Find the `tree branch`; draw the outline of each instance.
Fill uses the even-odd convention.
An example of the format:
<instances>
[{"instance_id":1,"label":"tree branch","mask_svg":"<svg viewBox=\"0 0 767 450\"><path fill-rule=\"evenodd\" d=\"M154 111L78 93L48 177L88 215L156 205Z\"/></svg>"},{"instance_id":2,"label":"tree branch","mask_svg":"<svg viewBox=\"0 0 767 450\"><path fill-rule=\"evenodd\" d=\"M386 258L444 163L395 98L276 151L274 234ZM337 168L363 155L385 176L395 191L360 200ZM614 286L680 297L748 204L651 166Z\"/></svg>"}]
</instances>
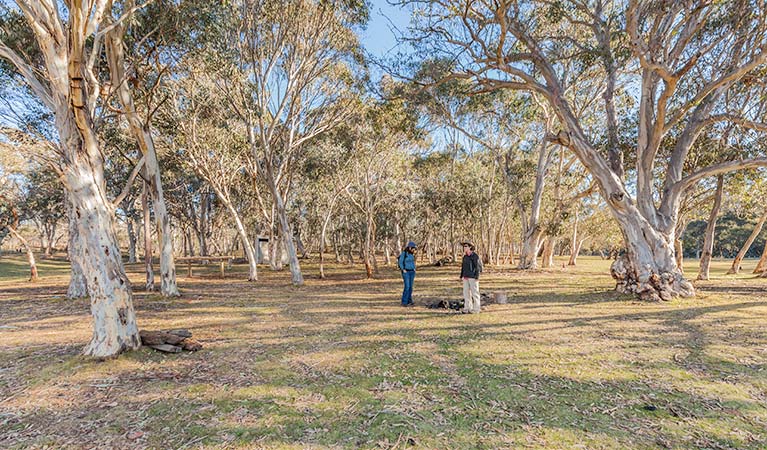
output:
<instances>
[{"instance_id":1,"label":"tree branch","mask_svg":"<svg viewBox=\"0 0 767 450\"><path fill-rule=\"evenodd\" d=\"M125 198L129 193L136 177L143 166L145 162L145 156L142 155L141 159L137 163L130 174L120 194L116 197L112 203L114 207L118 207L119 205Z\"/></svg>"},{"instance_id":2,"label":"tree branch","mask_svg":"<svg viewBox=\"0 0 767 450\"><path fill-rule=\"evenodd\" d=\"M35 94L51 111L55 110L55 106L50 92L35 75L33 67L25 61L15 52L0 40L0 58L4 58L14 65Z\"/></svg>"}]
</instances>

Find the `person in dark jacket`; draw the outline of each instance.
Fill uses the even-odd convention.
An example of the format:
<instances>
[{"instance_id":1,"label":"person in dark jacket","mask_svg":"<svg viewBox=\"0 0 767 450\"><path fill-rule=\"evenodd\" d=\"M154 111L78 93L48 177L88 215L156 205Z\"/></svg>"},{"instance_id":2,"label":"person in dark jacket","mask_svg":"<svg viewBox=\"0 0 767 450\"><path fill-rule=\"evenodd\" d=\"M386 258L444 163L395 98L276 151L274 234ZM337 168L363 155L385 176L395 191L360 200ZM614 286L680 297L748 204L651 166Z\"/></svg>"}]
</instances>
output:
<instances>
[{"instance_id":1,"label":"person in dark jacket","mask_svg":"<svg viewBox=\"0 0 767 450\"><path fill-rule=\"evenodd\" d=\"M413 306L412 293L416 267L415 255L416 245L413 241L409 241L397 260L398 266L402 274L404 285L401 301L402 306Z\"/></svg>"},{"instance_id":2,"label":"person in dark jacket","mask_svg":"<svg viewBox=\"0 0 767 450\"><path fill-rule=\"evenodd\" d=\"M483 268L481 260L478 255L474 252L475 248L471 241L462 243L464 251L462 262L460 279L463 281L463 289L464 307L461 313L479 313L481 309L479 287L478 280Z\"/></svg>"}]
</instances>

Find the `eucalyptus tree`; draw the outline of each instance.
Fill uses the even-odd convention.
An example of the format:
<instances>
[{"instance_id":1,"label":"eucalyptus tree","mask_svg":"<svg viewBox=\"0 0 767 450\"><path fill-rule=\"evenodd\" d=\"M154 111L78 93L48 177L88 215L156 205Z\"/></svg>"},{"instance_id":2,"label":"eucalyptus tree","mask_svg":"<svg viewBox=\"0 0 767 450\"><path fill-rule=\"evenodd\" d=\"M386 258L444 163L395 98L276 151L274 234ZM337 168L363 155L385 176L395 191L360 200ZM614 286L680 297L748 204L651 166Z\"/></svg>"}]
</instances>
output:
<instances>
[{"instance_id":1,"label":"eucalyptus tree","mask_svg":"<svg viewBox=\"0 0 767 450\"><path fill-rule=\"evenodd\" d=\"M352 155L349 175L351 183L345 188L347 198L358 210L363 217L364 229L364 239L362 247L362 254L367 276L371 278L376 267L375 250L376 245L377 215L384 204L404 201L398 194L396 187L407 175L406 164L408 151L414 148L418 135L415 115L406 109L403 100L390 100L374 104L365 105L358 115L353 117L347 130L350 150Z\"/></svg>"},{"instance_id":2,"label":"eucalyptus tree","mask_svg":"<svg viewBox=\"0 0 767 450\"><path fill-rule=\"evenodd\" d=\"M739 211L754 211L758 212L758 218L751 232L743 244L735 257L727 274L738 274L741 269L741 263L744 258L761 232L767 219L767 207L764 199L767 194L767 179L764 175L757 172L744 177L740 182L736 205Z\"/></svg>"},{"instance_id":3,"label":"eucalyptus tree","mask_svg":"<svg viewBox=\"0 0 767 450\"><path fill-rule=\"evenodd\" d=\"M27 220L31 220L35 224L40 240L40 244L46 258L51 256L54 245L57 240L56 236L60 223L65 218L65 197L63 189L56 173L47 167L32 162L24 173L25 183L22 202L20 204L20 212Z\"/></svg>"},{"instance_id":4,"label":"eucalyptus tree","mask_svg":"<svg viewBox=\"0 0 767 450\"><path fill-rule=\"evenodd\" d=\"M736 170L767 165L764 155L734 159L684 172L690 149L702 131L723 123L736 123L744 127L760 128L763 111L750 103L729 100L746 98L754 78L767 60L767 12L763 3L743 0L727 2L592 1L568 1L550 2L520 1L478 2L467 0L446 0L420 3L423 7L417 24L418 36L430 55L453 57L458 67L451 76L472 81L478 91L505 89L533 92L547 101L562 130L549 136L550 140L570 149L593 176L624 236L627 252L612 266L618 289L651 300L694 295L693 285L685 279L675 261L673 244L681 200L685 192L703 179ZM595 134L618 124L608 116L619 85L637 90L638 107L616 112L626 119L637 118L633 154L635 184L621 173L618 157L623 153L600 144ZM617 90L606 94L604 127L591 131L577 115L568 81L571 69L605 81L619 73L616 84L605 83L605 88ZM613 72L586 59L574 67L566 63L585 53L597 57L602 52L626 55L625 59L608 58L617 68ZM669 152L659 151L671 139Z\"/></svg>"},{"instance_id":5,"label":"eucalyptus tree","mask_svg":"<svg viewBox=\"0 0 767 450\"><path fill-rule=\"evenodd\" d=\"M354 157L353 150L349 144L348 134L343 129L339 129L314 142L309 148L301 172L301 184L303 191L302 196L307 204L307 212L310 216L310 220L319 228L318 250L319 260L319 274L322 279L326 278L325 271L325 257L328 232L340 222L339 206L352 182L352 161Z\"/></svg>"},{"instance_id":6,"label":"eucalyptus tree","mask_svg":"<svg viewBox=\"0 0 767 450\"><path fill-rule=\"evenodd\" d=\"M243 212L237 208L234 195L239 185L244 184L249 156L249 151L246 132L239 121L220 106L225 102L217 89L204 78L197 77L190 72L184 80L176 84L173 102L174 119L178 126L182 148L179 155L184 166L190 169L207 182L216 194L217 198L228 210L242 244L249 266L248 281L257 281L257 255L243 219Z\"/></svg>"},{"instance_id":7,"label":"eucalyptus tree","mask_svg":"<svg viewBox=\"0 0 767 450\"><path fill-rule=\"evenodd\" d=\"M75 0L63 3L47 0L16 1L17 8L5 10L0 43L0 57L11 64L17 76L53 115L59 144L56 149L61 162L61 177L72 204L72 223L80 241L73 243L88 252L88 257L78 257L85 276L94 322L92 339L83 352L98 357L113 356L123 351L140 347L140 342L132 302L132 292L122 262L114 226L114 209L108 197L104 176L104 162L94 122L101 87L96 76L97 64L101 59L98 43L107 31L104 21L105 15L112 14L112 2L105 0L86 2ZM115 21L125 21L132 11L128 10Z\"/></svg>"},{"instance_id":8,"label":"eucalyptus tree","mask_svg":"<svg viewBox=\"0 0 767 450\"><path fill-rule=\"evenodd\" d=\"M355 106L355 86L361 54L358 40L352 28L364 22L367 15L366 4L353 2L346 3L309 0L244 0L231 4L238 14L227 43L235 53L233 67L226 67L230 72L221 76L219 82L228 94L230 105L243 123L257 174L267 187L271 196L290 266L293 284L302 285L303 280L288 214L291 180L308 142L343 123Z\"/></svg>"}]
</instances>

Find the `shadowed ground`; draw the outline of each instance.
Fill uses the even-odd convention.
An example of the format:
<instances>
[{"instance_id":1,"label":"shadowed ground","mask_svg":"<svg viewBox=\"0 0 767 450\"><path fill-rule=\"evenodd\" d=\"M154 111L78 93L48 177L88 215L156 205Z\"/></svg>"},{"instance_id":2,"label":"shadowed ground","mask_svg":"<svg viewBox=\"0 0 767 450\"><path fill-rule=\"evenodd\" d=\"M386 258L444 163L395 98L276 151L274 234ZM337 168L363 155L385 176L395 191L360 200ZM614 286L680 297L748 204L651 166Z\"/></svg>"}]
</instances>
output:
<instances>
[{"instance_id":1,"label":"shadowed ground","mask_svg":"<svg viewBox=\"0 0 767 450\"><path fill-rule=\"evenodd\" d=\"M511 304L489 306L481 315L460 315L418 307L398 307L400 283L397 272L383 266L378 279L366 281L362 267L331 266L328 280L316 279L317 265L305 261L306 287L291 288L287 271L275 273L260 267L260 282L244 283L245 267L236 266L225 281L217 278L217 266L198 270L195 279L178 278L183 297L168 300L136 290L138 325L145 329L189 328L206 347L198 353L167 356L145 349L100 363L77 355L90 337L88 301L66 301L67 268L64 262L42 261L40 282L28 285L23 258L0 257L0 447L243 448L767 448L767 281L749 275L754 261L746 262L743 276L724 277L729 262L715 261L710 282L698 283L699 297L658 304L643 304L610 291L609 262L581 257L579 267L526 274L489 268L480 283L482 292L508 291ZM415 302L422 305L438 298L460 298L459 267L421 269L416 279ZM128 266L135 287L141 286L141 265ZM694 260L687 269L694 278Z\"/></svg>"}]
</instances>

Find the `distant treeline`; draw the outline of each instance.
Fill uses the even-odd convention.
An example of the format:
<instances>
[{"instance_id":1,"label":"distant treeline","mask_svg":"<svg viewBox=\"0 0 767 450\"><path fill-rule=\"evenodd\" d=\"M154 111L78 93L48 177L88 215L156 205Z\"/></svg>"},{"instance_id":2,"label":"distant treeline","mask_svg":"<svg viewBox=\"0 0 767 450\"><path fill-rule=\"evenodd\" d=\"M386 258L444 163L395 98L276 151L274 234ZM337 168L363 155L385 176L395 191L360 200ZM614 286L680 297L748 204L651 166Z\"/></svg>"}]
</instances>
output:
<instances>
[{"instance_id":1,"label":"distant treeline","mask_svg":"<svg viewBox=\"0 0 767 450\"><path fill-rule=\"evenodd\" d=\"M714 257L734 258L754 228L758 218L749 219L741 218L731 212L720 217L717 222L714 247ZM706 221L700 220L690 223L682 237L684 253L684 257L698 257L703 245ZM767 227L765 227L747 252L746 258L757 258L761 256L767 237Z\"/></svg>"}]
</instances>

